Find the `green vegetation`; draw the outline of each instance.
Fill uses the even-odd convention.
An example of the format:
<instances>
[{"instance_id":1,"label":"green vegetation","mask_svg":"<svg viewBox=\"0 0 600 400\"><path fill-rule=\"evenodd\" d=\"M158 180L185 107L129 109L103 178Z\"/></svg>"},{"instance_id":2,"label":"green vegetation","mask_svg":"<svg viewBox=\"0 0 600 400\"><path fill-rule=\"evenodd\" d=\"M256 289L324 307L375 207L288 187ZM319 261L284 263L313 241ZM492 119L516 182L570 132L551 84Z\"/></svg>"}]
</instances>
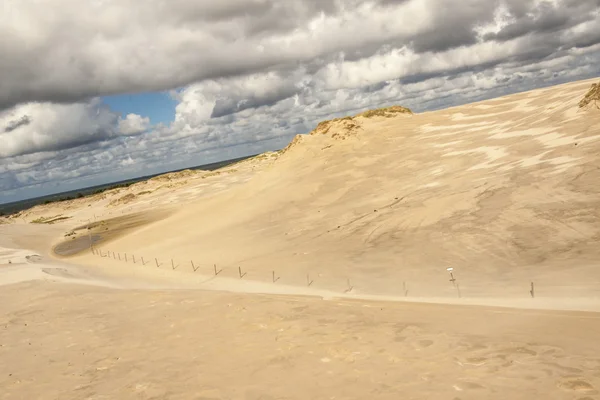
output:
<instances>
[{"instance_id":1,"label":"green vegetation","mask_svg":"<svg viewBox=\"0 0 600 400\"><path fill-rule=\"evenodd\" d=\"M228 174L237 172L237 169L230 169L228 170L220 170L212 171L207 173L202 176L202 179L208 178L209 177L218 176L222 174Z\"/></svg>"},{"instance_id":2,"label":"green vegetation","mask_svg":"<svg viewBox=\"0 0 600 400\"><path fill-rule=\"evenodd\" d=\"M117 199L113 200L109 203L110 206L114 206L120 204L126 204L132 201L137 197L136 195L132 193L129 193Z\"/></svg>"},{"instance_id":3,"label":"green vegetation","mask_svg":"<svg viewBox=\"0 0 600 400\"><path fill-rule=\"evenodd\" d=\"M395 116L395 114L412 114L411 110L405 107L399 106L393 106L371 110L366 111L358 115L366 118L370 118L378 116L385 117L389 118Z\"/></svg>"},{"instance_id":4,"label":"green vegetation","mask_svg":"<svg viewBox=\"0 0 600 400\"><path fill-rule=\"evenodd\" d=\"M126 188L138 182L128 182L126 183L122 183L113 185L98 189L90 193L86 194L79 192L75 195L71 196L67 196L55 199L50 199L43 202L45 205L53 203L62 202L79 199L88 196L96 195L110 190L122 188Z\"/></svg>"}]
</instances>

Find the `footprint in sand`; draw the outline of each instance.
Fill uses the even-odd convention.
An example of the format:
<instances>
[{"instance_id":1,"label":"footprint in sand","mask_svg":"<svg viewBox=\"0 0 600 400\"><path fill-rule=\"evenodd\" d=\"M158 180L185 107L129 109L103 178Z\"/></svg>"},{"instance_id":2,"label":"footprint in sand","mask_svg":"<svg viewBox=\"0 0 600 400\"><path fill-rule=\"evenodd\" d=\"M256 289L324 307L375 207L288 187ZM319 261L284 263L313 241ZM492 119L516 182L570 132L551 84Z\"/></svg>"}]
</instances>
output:
<instances>
[{"instance_id":1,"label":"footprint in sand","mask_svg":"<svg viewBox=\"0 0 600 400\"><path fill-rule=\"evenodd\" d=\"M577 377L572 377L570 378L565 378L558 383L558 387L562 389L581 392L581 391L586 392L595 391L594 387L588 382L581 378Z\"/></svg>"},{"instance_id":2,"label":"footprint in sand","mask_svg":"<svg viewBox=\"0 0 600 400\"><path fill-rule=\"evenodd\" d=\"M461 382L460 385L463 389L470 390L485 389L486 387L478 383L474 382L464 381L466 382Z\"/></svg>"},{"instance_id":3,"label":"footprint in sand","mask_svg":"<svg viewBox=\"0 0 600 400\"><path fill-rule=\"evenodd\" d=\"M42 272L43 272L49 275L67 278L70 278L74 276L66 269L62 268L42 268Z\"/></svg>"},{"instance_id":4,"label":"footprint in sand","mask_svg":"<svg viewBox=\"0 0 600 400\"><path fill-rule=\"evenodd\" d=\"M452 386L457 391L461 392L465 390L475 390L486 389L486 387L480 384L473 382L467 381L463 381L459 383Z\"/></svg>"}]
</instances>

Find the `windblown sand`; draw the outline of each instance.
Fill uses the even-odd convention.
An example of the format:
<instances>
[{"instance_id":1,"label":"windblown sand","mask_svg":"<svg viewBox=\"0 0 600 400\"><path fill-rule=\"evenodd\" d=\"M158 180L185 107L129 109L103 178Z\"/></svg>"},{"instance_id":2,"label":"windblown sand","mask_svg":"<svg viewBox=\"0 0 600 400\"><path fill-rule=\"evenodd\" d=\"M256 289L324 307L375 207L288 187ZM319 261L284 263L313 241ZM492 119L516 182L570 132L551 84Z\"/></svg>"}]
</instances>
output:
<instances>
[{"instance_id":1,"label":"windblown sand","mask_svg":"<svg viewBox=\"0 0 600 400\"><path fill-rule=\"evenodd\" d=\"M186 171L78 200L35 207L3 222L0 232L0 399L90 399L115 398L216 399L362 399L366 398L531 399L597 399L600 394L600 264L600 113L596 107L578 107L594 81L588 80L424 114L374 112L326 123L309 135L296 138L285 151L266 154L212 173ZM448 267L453 267L454 282L449 281Z\"/></svg>"},{"instance_id":2,"label":"windblown sand","mask_svg":"<svg viewBox=\"0 0 600 400\"><path fill-rule=\"evenodd\" d=\"M193 291L128 291L62 284L34 282L11 286L0 291L0 385L3 399L364 399L432 398L448 399L597 399L600 382L600 319L597 313L559 312L345 301L328 301L290 296L246 295Z\"/></svg>"}]
</instances>

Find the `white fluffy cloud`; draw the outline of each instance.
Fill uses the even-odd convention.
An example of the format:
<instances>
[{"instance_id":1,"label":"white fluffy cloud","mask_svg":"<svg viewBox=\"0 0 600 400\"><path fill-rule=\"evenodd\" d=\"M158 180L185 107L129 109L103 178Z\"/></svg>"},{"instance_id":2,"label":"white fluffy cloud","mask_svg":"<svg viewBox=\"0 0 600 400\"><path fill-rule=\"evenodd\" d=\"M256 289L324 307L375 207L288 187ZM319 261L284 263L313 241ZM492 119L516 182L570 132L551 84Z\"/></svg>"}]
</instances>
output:
<instances>
[{"instance_id":1,"label":"white fluffy cloud","mask_svg":"<svg viewBox=\"0 0 600 400\"><path fill-rule=\"evenodd\" d=\"M148 130L150 126L150 118L131 113L124 118L120 118L118 122L118 131L123 135L135 135L140 134Z\"/></svg>"},{"instance_id":2,"label":"white fluffy cloud","mask_svg":"<svg viewBox=\"0 0 600 400\"><path fill-rule=\"evenodd\" d=\"M159 0L111 0L79 1L4 0L0 30L0 189L6 191L72 179L99 181L111 170L120 177L153 171L176 160L180 167L283 146L295 134L310 131L320 120L384 105L401 104L419 111L446 106L560 82L600 75L600 0L467 0L459 3L442 0L231 0L215 1ZM102 105L97 95L171 89L178 102L175 119L171 124L151 126L148 116L133 114L121 116Z\"/></svg>"}]
</instances>

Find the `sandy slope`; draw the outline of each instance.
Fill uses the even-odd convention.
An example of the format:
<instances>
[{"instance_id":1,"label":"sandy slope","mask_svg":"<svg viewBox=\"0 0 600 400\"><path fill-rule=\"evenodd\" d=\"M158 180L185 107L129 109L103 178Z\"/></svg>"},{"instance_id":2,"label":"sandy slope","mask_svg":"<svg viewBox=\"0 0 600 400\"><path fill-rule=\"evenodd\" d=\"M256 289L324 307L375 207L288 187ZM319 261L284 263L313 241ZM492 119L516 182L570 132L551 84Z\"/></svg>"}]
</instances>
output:
<instances>
[{"instance_id":1,"label":"sandy slope","mask_svg":"<svg viewBox=\"0 0 600 400\"><path fill-rule=\"evenodd\" d=\"M41 398L290 399L439 398L462 399L497 398L596 399L600 392L599 313L570 311L528 310L524 308L600 311L599 189L600 113L596 107L577 107L593 81L584 81L425 114L345 119L296 139L286 151L239 163L216 174L201 172L168 176L89 198L37 207L2 222L0 234L0 399ZM70 257L50 257L49 246L65 243L85 251ZM448 281L447 266L453 266L459 287ZM88 239L97 243L94 255L87 249ZM509 308L475 307L468 304L501 305ZM535 281L535 298L530 298L530 282ZM401 303L414 300L449 304Z\"/></svg>"},{"instance_id":2,"label":"sandy slope","mask_svg":"<svg viewBox=\"0 0 600 400\"><path fill-rule=\"evenodd\" d=\"M457 297L456 289L448 281L446 267L453 266L464 297L529 297L530 281L535 281L540 297L600 296L599 189L600 112L595 108L583 110L577 106L593 81L583 81L420 115L400 114L391 118L354 118L357 128L350 132L342 125L325 133L301 137L287 152L254 169L240 167L240 179L234 180L238 172L215 178L210 186L194 189L198 200L180 200L168 218L142 228L104 246L105 250L154 258L169 266L171 258L184 267L178 271L192 273L191 260L210 273L215 263L224 269L224 276L236 277L240 266L247 274L246 279L270 281L274 269L284 284L305 285L307 272L318 287L339 292L346 290L349 279L356 293L402 295L405 281L414 297ZM132 202L112 213L147 210L147 202ZM88 215L106 213L105 204L93 202L84 212ZM163 204L178 198L178 188L162 195ZM75 261L92 265L100 260L87 256Z\"/></svg>"}]
</instances>

